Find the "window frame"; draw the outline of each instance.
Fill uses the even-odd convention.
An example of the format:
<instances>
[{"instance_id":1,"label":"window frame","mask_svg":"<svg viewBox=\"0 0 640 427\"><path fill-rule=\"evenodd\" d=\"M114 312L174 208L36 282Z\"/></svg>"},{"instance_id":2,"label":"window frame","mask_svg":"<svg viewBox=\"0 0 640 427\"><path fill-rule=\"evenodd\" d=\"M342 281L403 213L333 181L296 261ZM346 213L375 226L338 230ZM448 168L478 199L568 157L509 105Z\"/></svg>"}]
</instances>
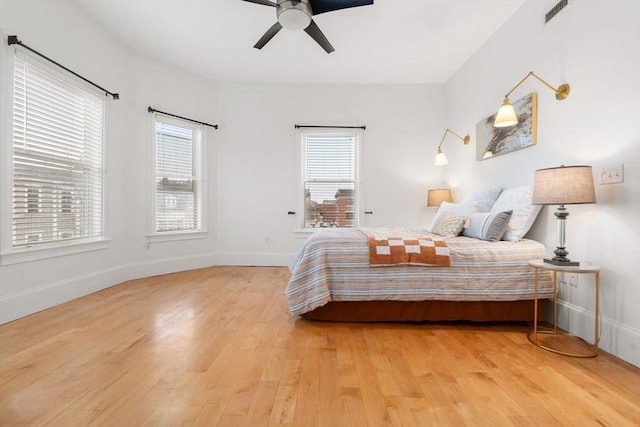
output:
<instances>
[{"instance_id":1,"label":"window frame","mask_svg":"<svg viewBox=\"0 0 640 427\"><path fill-rule=\"evenodd\" d=\"M20 49L16 46L6 46L0 49L0 60L5 66L0 68L0 93L6 93L4 101L0 103L0 127L6 130L0 134L0 156L4 173L0 173L0 200L2 204L0 211L0 265L8 265L105 249L111 244L108 235L107 207L108 181L107 177L108 135L107 131L109 103L103 102L102 115L101 192L100 196L101 206L100 233L96 236L72 240L62 239L41 245L17 247L13 247L13 198L14 170L13 166L14 88L15 75L14 70L16 55L22 60L44 70L59 79L99 98L103 97L104 93L72 75L42 60L35 55Z\"/></svg>"},{"instance_id":2,"label":"window frame","mask_svg":"<svg viewBox=\"0 0 640 427\"><path fill-rule=\"evenodd\" d=\"M208 133L205 126L187 120L170 117L158 112L155 112L149 115L149 174L149 204L149 221L147 238L149 243L206 238L208 234L208 192L207 143ZM196 202L198 213L199 227L192 230L180 230L158 231L156 222L157 218L157 196L156 179L157 175L156 126L158 122L193 130L193 157L193 166L196 172L195 177L198 198Z\"/></svg>"},{"instance_id":3,"label":"window frame","mask_svg":"<svg viewBox=\"0 0 640 427\"><path fill-rule=\"evenodd\" d=\"M360 214L360 207L364 205L363 200L363 193L360 175L361 171L363 154L363 130L359 128L352 128L324 127L320 128L314 127L300 128L297 140L296 149L299 167L297 189L296 188L298 210L301 214L297 222L295 232L300 233L302 237L306 236L319 229L312 227L306 227L305 184L305 178L306 172L305 168L306 162L305 158L307 138L308 135L347 136L355 138L354 145L354 176L353 217L354 225L351 227L338 227L341 228L356 228L361 226L363 217Z\"/></svg>"}]
</instances>

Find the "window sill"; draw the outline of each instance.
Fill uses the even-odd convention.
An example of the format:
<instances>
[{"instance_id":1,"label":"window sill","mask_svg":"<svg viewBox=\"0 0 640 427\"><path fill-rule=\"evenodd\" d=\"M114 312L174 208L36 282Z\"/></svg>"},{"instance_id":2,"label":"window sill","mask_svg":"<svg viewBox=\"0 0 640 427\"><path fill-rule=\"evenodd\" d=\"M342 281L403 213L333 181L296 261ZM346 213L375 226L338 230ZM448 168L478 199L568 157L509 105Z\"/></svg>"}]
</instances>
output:
<instances>
[{"instance_id":1,"label":"window sill","mask_svg":"<svg viewBox=\"0 0 640 427\"><path fill-rule=\"evenodd\" d=\"M305 239L315 232L318 228L306 228L304 229L299 229L294 231L294 233L295 237L301 239Z\"/></svg>"},{"instance_id":2,"label":"window sill","mask_svg":"<svg viewBox=\"0 0 640 427\"><path fill-rule=\"evenodd\" d=\"M80 243L74 243L61 246L57 246L42 248L28 248L7 252L0 255L0 265L8 265L34 261L51 258L76 254L106 249L109 246L110 240L95 241Z\"/></svg>"},{"instance_id":3,"label":"window sill","mask_svg":"<svg viewBox=\"0 0 640 427\"><path fill-rule=\"evenodd\" d=\"M147 235L148 243L153 243L166 242L187 240L202 239L208 237L208 232L204 231L199 231L195 232L174 232L160 233Z\"/></svg>"},{"instance_id":4,"label":"window sill","mask_svg":"<svg viewBox=\"0 0 640 427\"><path fill-rule=\"evenodd\" d=\"M359 227L361 226L354 226L352 227L325 227L307 228L297 229L293 231L294 234L296 238L304 239L307 238L316 231L318 230L337 229L354 229Z\"/></svg>"}]
</instances>

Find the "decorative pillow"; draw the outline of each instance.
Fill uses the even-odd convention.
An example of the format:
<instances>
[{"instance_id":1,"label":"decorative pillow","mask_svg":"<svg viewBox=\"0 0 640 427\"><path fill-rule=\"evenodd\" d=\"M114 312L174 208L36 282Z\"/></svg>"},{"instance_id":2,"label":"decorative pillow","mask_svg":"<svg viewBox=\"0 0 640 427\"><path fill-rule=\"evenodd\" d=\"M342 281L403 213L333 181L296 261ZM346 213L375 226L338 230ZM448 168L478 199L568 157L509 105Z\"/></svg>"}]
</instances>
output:
<instances>
[{"instance_id":1,"label":"decorative pillow","mask_svg":"<svg viewBox=\"0 0 640 427\"><path fill-rule=\"evenodd\" d=\"M505 190L500 195L492 207L491 212L501 212L509 210L513 211L512 215L502 239L509 241L516 242L521 240L531 227L541 209L541 205L532 205L532 186L523 186Z\"/></svg>"},{"instance_id":2,"label":"decorative pillow","mask_svg":"<svg viewBox=\"0 0 640 427\"><path fill-rule=\"evenodd\" d=\"M471 215L468 222L463 231L463 235L466 236L488 241L497 241L501 239L506 230L513 212L509 210L510 211L490 213L492 212L478 212Z\"/></svg>"},{"instance_id":3,"label":"decorative pillow","mask_svg":"<svg viewBox=\"0 0 640 427\"><path fill-rule=\"evenodd\" d=\"M502 192L503 191L502 187L474 193L470 194L464 198L461 204L467 206L475 207L478 212L490 212L495 202Z\"/></svg>"},{"instance_id":4,"label":"decorative pillow","mask_svg":"<svg viewBox=\"0 0 640 427\"><path fill-rule=\"evenodd\" d=\"M453 237L458 236L463 229L466 222L468 218L467 216L459 215L450 212L446 212L439 216L437 221L432 230L432 233L437 234L444 237Z\"/></svg>"},{"instance_id":5,"label":"decorative pillow","mask_svg":"<svg viewBox=\"0 0 640 427\"><path fill-rule=\"evenodd\" d=\"M450 203L445 201L441 204L436 213L434 217L431 225L430 230L432 232L441 215L445 213L450 213L463 216L468 217L478 209L474 206L469 206Z\"/></svg>"}]
</instances>

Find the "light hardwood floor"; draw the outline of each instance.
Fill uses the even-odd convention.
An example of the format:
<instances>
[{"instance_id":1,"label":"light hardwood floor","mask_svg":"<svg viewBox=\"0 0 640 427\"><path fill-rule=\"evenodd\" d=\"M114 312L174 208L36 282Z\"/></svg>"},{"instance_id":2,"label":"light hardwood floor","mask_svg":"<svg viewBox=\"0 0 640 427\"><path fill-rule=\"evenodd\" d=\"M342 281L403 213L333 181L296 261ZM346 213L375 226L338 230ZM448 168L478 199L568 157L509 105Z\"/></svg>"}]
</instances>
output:
<instances>
[{"instance_id":1,"label":"light hardwood floor","mask_svg":"<svg viewBox=\"0 0 640 427\"><path fill-rule=\"evenodd\" d=\"M215 267L128 282L0 327L0 425L107 426L395 426L640 426L640 370L605 353L594 359L579 359L555 355L534 346L526 339L527 325L481 324L354 324L314 323L290 317L283 294L289 275L287 268Z\"/></svg>"}]
</instances>

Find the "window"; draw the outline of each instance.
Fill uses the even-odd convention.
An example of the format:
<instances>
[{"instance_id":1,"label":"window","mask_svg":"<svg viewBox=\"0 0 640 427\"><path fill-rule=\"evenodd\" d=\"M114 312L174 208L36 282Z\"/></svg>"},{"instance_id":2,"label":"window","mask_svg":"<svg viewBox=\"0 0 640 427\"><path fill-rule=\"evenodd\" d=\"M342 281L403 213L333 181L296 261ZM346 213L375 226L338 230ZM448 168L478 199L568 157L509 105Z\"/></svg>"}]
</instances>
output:
<instances>
[{"instance_id":1,"label":"window","mask_svg":"<svg viewBox=\"0 0 640 427\"><path fill-rule=\"evenodd\" d=\"M304 228L329 227L353 227L358 225L357 207L358 203L358 160L360 132L342 132L336 129L335 131L323 131L311 130L302 132L303 193L304 197Z\"/></svg>"},{"instance_id":2,"label":"window","mask_svg":"<svg viewBox=\"0 0 640 427\"><path fill-rule=\"evenodd\" d=\"M14 60L13 93L12 163L11 218L11 248L16 249L38 248L59 245L63 243L101 240L103 236L103 152L104 100L99 96L27 56L15 55Z\"/></svg>"},{"instance_id":3,"label":"window","mask_svg":"<svg viewBox=\"0 0 640 427\"><path fill-rule=\"evenodd\" d=\"M35 188L27 188L27 213L29 214L40 213L40 205L39 201L40 199L39 190Z\"/></svg>"},{"instance_id":4,"label":"window","mask_svg":"<svg viewBox=\"0 0 640 427\"><path fill-rule=\"evenodd\" d=\"M196 232L204 230L203 199L204 194L203 159L203 131L200 127L185 121L170 119L160 115L155 115L155 135L154 148L155 154L154 201L154 233L179 232Z\"/></svg>"}]
</instances>

